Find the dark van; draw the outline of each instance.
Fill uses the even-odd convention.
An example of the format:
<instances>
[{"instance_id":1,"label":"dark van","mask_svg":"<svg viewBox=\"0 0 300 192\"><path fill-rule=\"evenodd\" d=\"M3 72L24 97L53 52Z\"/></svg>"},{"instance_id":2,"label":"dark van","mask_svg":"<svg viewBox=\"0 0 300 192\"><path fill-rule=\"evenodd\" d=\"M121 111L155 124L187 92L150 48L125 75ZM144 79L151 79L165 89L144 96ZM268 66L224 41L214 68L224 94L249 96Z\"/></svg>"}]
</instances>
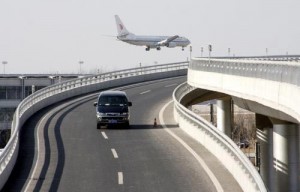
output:
<instances>
[{"instance_id":1,"label":"dark van","mask_svg":"<svg viewBox=\"0 0 300 192\"><path fill-rule=\"evenodd\" d=\"M108 125L111 124L121 124L127 127L129 127L129 120L130 116L128 107L132 106L132 102L128 102L127 97L125 92L121 91L104 91L99 94L98 101L93 104L96 108L97 125L97 129L98 129L102 126Z\"/></svg>"}]
</instances>

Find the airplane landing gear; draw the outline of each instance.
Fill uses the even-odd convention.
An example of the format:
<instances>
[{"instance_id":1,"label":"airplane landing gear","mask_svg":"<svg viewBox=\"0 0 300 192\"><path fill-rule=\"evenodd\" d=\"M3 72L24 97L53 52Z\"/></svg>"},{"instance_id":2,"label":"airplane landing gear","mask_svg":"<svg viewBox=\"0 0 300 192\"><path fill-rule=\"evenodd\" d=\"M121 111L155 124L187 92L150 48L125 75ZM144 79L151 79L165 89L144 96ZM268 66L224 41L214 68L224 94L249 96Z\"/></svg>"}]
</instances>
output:
<instances>
[{"instance_id":1,"label":"airplane landing gear","mask_svg":"<svg viewBox=\"0 0 300 192\"><path fill-rule=\"evenodd\" d=\"M184 51L184 47L182 47L182 51Z\"/></svg>"},{"instance_id":2,"label":"airplane landing gear","mask_svg":"<svg viewBox=\"0 0 300 192\"><path fill-rule=\"evenodd\" d=\"M161 51L161 47L160 47L155 48L159 51L160 49Z\"/></svg>"},{"instance_id":3,"label":"airplane landing gear","mask_svg":"<svg viewBox=\"0 0 300 192\"><path fill-rule=\"evenodd\" d=\"M150 49L150 47L146 47L146 49L144 50L149 51Z\"/></svg>"}]
</instances>

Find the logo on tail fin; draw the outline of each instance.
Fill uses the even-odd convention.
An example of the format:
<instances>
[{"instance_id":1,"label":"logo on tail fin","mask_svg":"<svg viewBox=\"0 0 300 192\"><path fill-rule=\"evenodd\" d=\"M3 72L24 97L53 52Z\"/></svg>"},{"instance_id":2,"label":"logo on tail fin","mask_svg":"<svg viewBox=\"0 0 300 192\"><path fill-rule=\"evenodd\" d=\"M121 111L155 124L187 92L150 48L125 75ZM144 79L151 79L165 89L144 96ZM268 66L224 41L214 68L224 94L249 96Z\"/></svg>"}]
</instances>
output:
<instances>
[{"instance_id":1,"label":"logo on tail fin","mask_svg":"<svg viewBox=\"0 0 300 192\"><path fill-rule=\"evenodd\" d=\"M131 34L126 28L125 26L120 19L118 15L115 15L116 24L118 33L118 36L128 36L126 35Z\"/></svg>"}]
</instances>

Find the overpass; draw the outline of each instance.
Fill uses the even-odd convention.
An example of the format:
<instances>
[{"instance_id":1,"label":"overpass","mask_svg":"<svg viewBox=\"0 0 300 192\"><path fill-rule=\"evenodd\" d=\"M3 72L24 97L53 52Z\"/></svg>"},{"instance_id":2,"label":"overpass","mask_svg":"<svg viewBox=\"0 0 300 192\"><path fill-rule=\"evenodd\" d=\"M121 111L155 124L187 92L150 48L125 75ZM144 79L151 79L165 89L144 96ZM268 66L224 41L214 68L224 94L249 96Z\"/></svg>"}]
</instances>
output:
<instances>
[{"instance_id":1,"label":"overpass","mask_svg":"<svg viewBox=\"0 0 300 192\"><path fill-rule=\"evenodd\" d=\"M181 101L187 105L199 102L203 99L217 99L218 117L218 129L231 138L231 110L230 98L237 105L243 108L256 113L257 138L261 145L261 164L260 173L269 191L299 191L299 145L300 147L299 136L300 109L299 107L300 81L299 76L300 68L298 63L299 57L294 56L292 61L275 61L278 60L284 60L276 57L268 61L264 61L259 58L254 60L253 58L249 60L243 59L207 59L195 58L190 63L188 73L188 85L182 85L181 90L190 89L181 97ZM239 174L233 173L238 181L242 178ZM201 139L198 140L203 140L203 134Z\"/></svg>"},{"instance_id":2,"label":"overpass","mask_svg":"<svg viewBox=\"0 0 300 192\"><path fill-rule=\"evenodd\" d=\"M197 139L201 138L200 143L207 147L218 158L231 173L238 182L243 190L260 191L266 190L265 186L257 172L246 157L240 151L232 141L219 131L206 122L201 121L201 119L188 111L184 106L193 103L202 96L210 100L211 96L207 97L209 91L218 91L217 98L220 98L221 106L226 106L227 98L232 95L237 104L238 103L239 94L233 94L229 91L221 92L215 84L211 87L209 79L214 83L221 79L226 80L222 74L225 70L220 72L212 71L212 68L216 66L218 62L227 63L222 60L204 59L200 60L194 59L190 65L188 75L188 83L191 85L182 85L175 90L174 95L175 109L176 118L183 129L193 131L192 135ZM1 186L3 186L9 175L15 163L17 157L19 145L19 132L25 121L37 111L47 106L74 96L90 93L102 89L127 85L140 82L183 75L186 73L186 63L179 63L169 65L134 69L105 74L101 74L97 75L69 81L46 88L27 98L20 104L16 112L12 132L12 138L1 154ZM248 63L253 61L243 61L243 60L235 61L229 60L226 68L219 63L219 68L227 69L228 77L233 77L238 76L234 71L238 68L239 63L248 62ZM281 120L287 117L293 122L298 118L290 114L294 112L287 113L288 109L278 112L279 109L275 108L277 116L270 116L275 118ZM198 69L192 68L198 65L204 65L209 70ZM218 118L223 121L217 124L229 125L225 118ZM199 77L206 80L204 84L198 81ZM199 95L191 94L191 91L200 93ZM223 107L225 116L228 109ZM257 103L257 100L248 100L252 102ZM221 129L227 130L226 126ZM213 146L217 143L216 147L208 147ZM268 61L258 61L263 63ZM230 82L230 78L225 82ZM272 110L268 109L272 115ZM278 106L280 109L285 107ZM272 66L273 62L268 64ZM262 107L266 103L262 103Z\"/></svg>"},{"instance_id":3,"label":"overpass","mask_svg":"<svg viewBox=\"0 0 300 192\"><path fill-rule=\"evenodd\" d=\"M28 191L97 191L101 190L108 191L118 191L122 190L145 191L196 191L200 188L207 191L241 191L239 185L225 168L221 164L221 162L210 154L195 141L191 141L184 133L176 129L176 137L172 131L176 126L172 119L172 106L164 102L171 100L172 92L175 86L186 81L187 62L125 70L81 78L54 85L38 91L25 99L18 107L15 116L21 118L15 118L12 139L2 153L2 174L1 183L10 173L10 169L14 168L10 179L3 190ZM132 125L130 130L104 130L100 132L95 128L95 112L92 103L96 98L99 90L112 89L112 88L126 90L129 98L133 98L134 104L132 111ZM167 127L153 128L153 119L159 115L160 124ZM201 161L199 154L205 152L210 167ZM159 112L160 105L165 105L164 112ZM197 146L194 150L185 148L190 145ZM13 164L16 159L17 149L19 155L17 163ZM180 142L175 139L179 134ZM81 118L84 113L86 118ZM217 175L211 174L212 170Z\"/></svg>"}]
</instances>

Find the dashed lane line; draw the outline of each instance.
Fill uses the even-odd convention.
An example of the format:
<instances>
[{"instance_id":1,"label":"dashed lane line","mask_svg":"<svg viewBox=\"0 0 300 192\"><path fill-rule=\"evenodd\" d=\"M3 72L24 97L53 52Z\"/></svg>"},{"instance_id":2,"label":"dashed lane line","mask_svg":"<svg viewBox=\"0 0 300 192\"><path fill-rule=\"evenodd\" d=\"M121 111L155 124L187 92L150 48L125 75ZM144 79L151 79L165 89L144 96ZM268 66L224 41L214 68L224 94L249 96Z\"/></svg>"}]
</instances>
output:
<instances>
[{"instance_id":1,"label":"dashed lane line","mask_svg":"<svg viewBox=\"0 0 300 192\"><path fill-rule=\"evenodd\" d=\"M103 130L101 133L104 138L104 139L108 139L108 138L105 132Z\"/></svg>"},{"instance_id":2,"label":"dashed lane line","mask_svg":"<svg viewBox=\"0 0 300 192\"><path fill-rule=\"evenodd\" d=\"M171 87L179 85L175 83L175 84L166 85L165 87L168 88L166 87Z\"/></svg>"},{"instance_id":3,"label":"dashed lane line","mask_svg":"<svg viewBox=\"0 0 300 192\"><path fill-rule=\"evenodd\" d=\"M124 183L123 172L118 172L118 183L119 185L123 185Z\"/></svg>"},{"instance_id":4,"label":"dashed lane line","mask_svg":"<svg viewBox=\"0 0 300 192\"><path fill-rule=\"evenodd\" d=\"M114 157L116 160L118 157L118 155L115 149L113 147L111 150Z\"/></svg>"},{"instance_id":5,"label":"dashed lane line","mask_svg":"<svg viewBox=\"0 0 300 192\"><path fill-rule=\"evenodd\" d=\"M142 95L150 92L152 90L148 90L146 91L139 93Z\"/></svg>"}]
</instances>

